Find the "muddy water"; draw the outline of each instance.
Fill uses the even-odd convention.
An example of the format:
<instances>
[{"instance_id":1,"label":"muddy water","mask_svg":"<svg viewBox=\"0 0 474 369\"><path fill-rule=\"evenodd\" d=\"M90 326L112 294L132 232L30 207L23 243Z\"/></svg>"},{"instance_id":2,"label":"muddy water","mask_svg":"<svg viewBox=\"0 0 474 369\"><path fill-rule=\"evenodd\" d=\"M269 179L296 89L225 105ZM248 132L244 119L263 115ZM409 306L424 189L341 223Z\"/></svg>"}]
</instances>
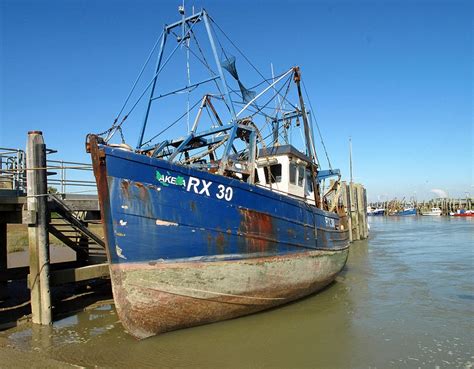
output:
<instances>
[{"instance_id":1,"label":"muddy water","mask_svg":"<svg viewBox=\"0 0 474 369\"><path fill-rule=\"evenodd\" d=\"M127 335L118 321L112 304L107 304L57 322L51 327L33 327L27 325L0 333L0 338L19 349L37 352L39 363L45 358L87 367L146 368L417 368L471 368L474 362L474 219L408 217L404 218L374 218L370 220L371 235L369 240L353 244L347 266L334 284L318 294L280 308L246 317L210 325L173 332L139 342Z\"/></svg>"}]
</instances>

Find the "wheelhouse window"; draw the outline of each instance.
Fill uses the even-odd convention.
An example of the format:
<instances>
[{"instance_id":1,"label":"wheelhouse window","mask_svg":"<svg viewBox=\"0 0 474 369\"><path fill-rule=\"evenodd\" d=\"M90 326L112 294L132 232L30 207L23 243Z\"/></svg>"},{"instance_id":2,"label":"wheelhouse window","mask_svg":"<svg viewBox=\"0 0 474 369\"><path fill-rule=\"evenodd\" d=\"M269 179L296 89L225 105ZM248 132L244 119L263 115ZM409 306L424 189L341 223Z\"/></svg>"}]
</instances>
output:
<instances>
[{"instance_id":1,"label":"wheelhouse window","mask_svg":"<svg viewBox=\"0 0 474 369\"><path fill-rule=\"evenodd\" d=\"M307 170L306 173L306 187L308 192L313 192L313 183L311 178L311 174L310 170Z\"/></svg>"},{"instance_id":2,"label":"wheelhouse window","mask_svg":"<svg viewBox=\"0 0 474 369\"><path fill-rule=\"evenodd\" d=\"M269 167L265 167L264 170L266 183L277 183L281 182L282 178L282 165L280 164L274 164L276 165L272 165Z\"/></svg>"},{"instance_id":3,"label":"wheelhouse window","mask_svg":"<svg viewBox=\"0 0 474 369\"><path fill-rule=\"evenodd\" d=\"M295 163L291 162L289 168L289 180L291 184L296 184L296 177L297 167Z\"/></svg>"},{"instance_id":4,"label":"wheelhouse window","mask_svg":"<svg viewBox=\"0 0 474 369\"><path fill-rule=\"evenodd\" d=\"M303 185L305 173L305 167L301 165L299 166L298 175L298 186L302 187Z\"/></svg>"}]
</instances>

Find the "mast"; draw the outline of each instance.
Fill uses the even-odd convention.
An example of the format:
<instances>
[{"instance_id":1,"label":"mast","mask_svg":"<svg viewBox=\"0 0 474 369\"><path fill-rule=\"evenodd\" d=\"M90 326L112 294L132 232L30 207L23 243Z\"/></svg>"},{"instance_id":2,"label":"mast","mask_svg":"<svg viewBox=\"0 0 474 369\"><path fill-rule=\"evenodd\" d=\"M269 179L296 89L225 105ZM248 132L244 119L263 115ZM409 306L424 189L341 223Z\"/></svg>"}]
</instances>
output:
<instances>
[{"instance_id":1,"label":"mast","mask_svg":"<svg viewBox=\"0 0 474 369\"><path fill-rule=\"evenodd\" d=\"M310 166L311 178L313 186L313 191L315 203L316 206L322 207L319 191L319 187L317 184L317 180L316 178L317 174L315 169L316 165L314 162L314 154L313 149L311 143L310 134L310 130L307 116L303 98L300 84L301 78L300 67L296 67L293 69L294 73L294 80L296 84L301 108L304 125L305 139L306 148L312 161Z\"/></svg>"},{"instance_id":2,"label":"mast","mask_svg":"<svg viewBox=\"0 0 474 369\"><path fill-rule=\"evenodd\" d=\"M195 84L198 85L216 79L220 79L221 84L224 94L224 100L230 111L233 121L236 122L236 115L234 105L233 105L219 58L214 38L212 34L209 16L205 10L187 17L185 15L184 7L179 6L179 11L182 16L180 20L170 25L165 25L157 60L154 76L149 86L150 90L146 110L137 144L137 149L141 148L147 123L149 116L152 102L156 99L154 96L158 75L170 59L178 47L188 40L194 26L203 19L212 51L218 71L218 76L215 75L210 78ZM167 35L176 27L181 27L181 37L178 41L178 43L171 53L164 62L162 61L167 39Z\"/></svg>"},{"instance_id":3,"label":"mast","mask_svg":"<svg viewBox=\"0 0 474 369\"><path fill-rule=\"evenodd\" d=\"M230 94L228 90L227 85L217 51L213 35L212 34L209 19L207 12L203 9L202 14L204 21L205 26L209 40L215 60L218 71L220 77L223 90L228 102L232 117L233 120L236 121L236 115L233 103Z\"/></svg>"},{"instance_id":4,"label":"mast","mask_svg":"<svg viewBox=\"0 0 474 369\"><path fill-rule=\"evenodd\" d=\"M161 65L164 49L166 42L168 32L165 26L164 28L160 48L155 69L155 74L151 88L147 105L147 107L143 121L142 126L136 148L139 149L142 145L144 135L147 122L151 107L153 97L156 85L157 79Z\"/></svg>"}]
</instances>

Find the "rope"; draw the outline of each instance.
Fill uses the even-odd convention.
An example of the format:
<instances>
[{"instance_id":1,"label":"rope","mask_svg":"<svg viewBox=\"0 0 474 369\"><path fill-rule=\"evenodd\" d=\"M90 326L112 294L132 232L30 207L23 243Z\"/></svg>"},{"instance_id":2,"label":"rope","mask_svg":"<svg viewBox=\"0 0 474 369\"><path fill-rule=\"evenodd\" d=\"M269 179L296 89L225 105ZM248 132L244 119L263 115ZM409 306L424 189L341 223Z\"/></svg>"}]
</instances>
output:
<instances>
[{"instance_id":1,"label":"rope","mask_svg":"<svg viewBox=\"0 0 474 369\"><path fill-rule=\"evenodd\" d=\"M224 36L230 43L244 58L249 64L260 76L264 81L265 79L270 86L271 84L256 67L250 60L238 47L227 35L214 20L209 16L210 19L212 23L216 25L216 26ZM295 110L297 107L290 102L291 101L286 100L288 104L292 106Z\"/></svg>"}]
</instances>

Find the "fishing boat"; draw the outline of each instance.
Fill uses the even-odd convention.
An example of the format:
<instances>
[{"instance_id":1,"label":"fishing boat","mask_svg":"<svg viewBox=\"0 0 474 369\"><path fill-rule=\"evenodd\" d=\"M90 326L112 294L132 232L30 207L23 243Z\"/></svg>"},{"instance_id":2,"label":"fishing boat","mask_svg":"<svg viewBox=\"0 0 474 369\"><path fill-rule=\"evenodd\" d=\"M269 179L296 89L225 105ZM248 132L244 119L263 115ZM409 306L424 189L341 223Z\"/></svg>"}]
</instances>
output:
<instances>
[{"instance_id":1,"label":"fishing boat","mask_svg":"<svg viewBox=\"0 0 474 369\"><path fill-rule=\"evenodd\" d=\"M85 145L91 156L96 179L116 310L123 325L130 334L140 339L169 331L237 317L284 304L316 292L332 282L345 265L349 250L348 227L340 198L340 171L336 169L321 170L314 143L311 111L305 107L300 67L291 67L278 75L263 79L258 92L245 88L235 67L236 59L223 45L228 38L219 39L221 29L205 10L189 15L180 7L181 20L164 27L162 35L149 56L156 54L157 61L152 78L138 98L148 95L144 105L145 114L136 148L132 148L125 140L121 125L131 116L123 107L110 129L100 134L89 134ZM207 74L200 82L191 82L188 63L185 86L168 92L159 91L158 75L166 74L166 66L176 67L165 54L167 42L174 45L171 55L179 50L189 63L189 55L197 55ZM152 103L178 94L188 108L167 126L163 124L164 117L171 116L171 102L153 116ZM144 138L149 120L163 133L180 123L185 134L177 137L155 135L150 139ZM197 28L201 24L211 56L205 56L204 45L197 42ZM138 78L126 100L134 108L138 105L129 99L137 85ZM192 93L198 94L204 90L194 104L190 103ZM174 74L169 76L171 83L178 80ZM216 93L209 93L209 86L217 89ZM326 187L325 180L333 179ZM121 141L113 144L113 137Z\"/></svg>"},{"instance_id":2,"label":"fishing boat","mask_svg":"<svg viewBox=\"0 0 474 369\"><path fill-rule=\"evenodd\" d=\"M410 216L417 215L417 213L416 208L412 207L406 207L402 210L397 211L395 214L392 215L399 216Z\"/></svg>"},{"instance_id":3,"label":"fishing boat","mask_svg":"<svg viewBox=\"0 0 474 369\"><path fill-rule=\"evenodd\" d=\"M367 209L367 215L370 216L383 216L385 213L385 209L383 208L374 208L370 206L368 206Z\"/></svg>"},{"instance_id":4,"label":"fishing boat","mask_svg":"<svg viewBox=\"0 0 474 369\"><path fill-rule=\"evenodd\" d=\"M433 207L428 211L422 211L421 214L423 216L441 216L442 214L442 213L441 209L437 207Z\"/></svg>"},{"instance_id":5,"label":"fishing boat","mask_svg":"<svg viewBox=\"0 0 474 369\"><path fill-rule=\"evenodd\" d=\"M470 210L460 209L455 212L451 212L450 214L451 216L462 217L467 217L474 216L474 211Z\"/></svg>"}]
</instances>

